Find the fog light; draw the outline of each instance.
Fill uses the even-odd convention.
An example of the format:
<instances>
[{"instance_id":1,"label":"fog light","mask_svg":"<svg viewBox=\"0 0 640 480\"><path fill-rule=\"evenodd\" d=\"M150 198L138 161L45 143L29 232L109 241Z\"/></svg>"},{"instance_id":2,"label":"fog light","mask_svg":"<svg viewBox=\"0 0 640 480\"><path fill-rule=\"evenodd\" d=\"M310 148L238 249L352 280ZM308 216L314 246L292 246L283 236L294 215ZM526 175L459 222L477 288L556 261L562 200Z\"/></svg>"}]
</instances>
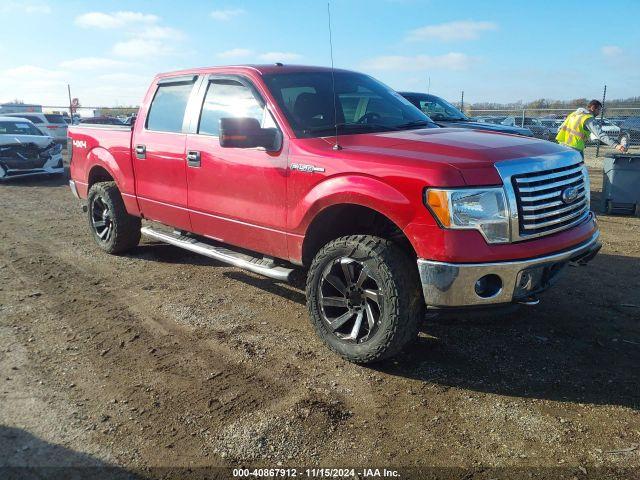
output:
<instances>
[{"instance_id":1,"label":"fog light","mask_svg":"<svg viewBox=\"0 0 640 480\"><path fill-rule=\"evenodd\" d=\"M519 283L519 289L526 291L528 291L532 289L533 285L533 276L531 272L527 271L522 271L521 276Z\"/></svg>"},{"instance_id":2,"label":"fog light","mask_svg":"<svg viewBox=\"0 0 640 480\"><path fill-rule=\"evenodd\" d=\"M475 286L475 291L477 295L483 298L488 298L492 297L496 295L501 291L502 287L502 280L498 275L494 274L489 274L482 277L476 281Z\"/></svg>"}]
</instances>

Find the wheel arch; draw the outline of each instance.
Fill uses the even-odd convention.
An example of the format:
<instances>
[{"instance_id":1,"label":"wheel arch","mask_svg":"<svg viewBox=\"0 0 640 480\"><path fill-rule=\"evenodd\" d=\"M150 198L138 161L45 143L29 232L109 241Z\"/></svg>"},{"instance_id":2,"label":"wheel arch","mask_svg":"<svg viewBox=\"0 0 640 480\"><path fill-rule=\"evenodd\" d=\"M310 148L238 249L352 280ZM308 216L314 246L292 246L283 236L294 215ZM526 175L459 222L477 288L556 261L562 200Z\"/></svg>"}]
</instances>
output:
<instances>
[{"instance_id":1,"label":"wheel arch","mask_svg":"<svg viewBox=\"0 0 640 480\"><path fill-rule=\"evenodd\" d=\"M391 239L408 245L411 255L415 254L415 248L403 229L415 218L415 206L403 193L378 178L363 174L333 176L316 185L290 211L289 225L297 240L290 248L291 257L306 266L324 243L341 236L357 234L369 234Z\"/></svg>"},{"instance_id":2,"label":"wheel arch","mask_svg":"<svg viewBox=\"0 0 640 480\"><path fill-rule=\"evenodd\" d=\"M411 242L400 226L385 214L369 206L356 203L336 203L322 209L311 221L305 233L301 251L301 261L304 266L309 266L317 253L324 245L334 239L350 235L371 235L390 240L399 245L413 258L417 258L416 252Z\"/></svg>"},{"instance_id":3,"label":"wheel arch","mask_svg":"<svg viewBox=\"0 0 640 480\"><path fill-rule=\"evenodd\" d=\"M117 160L106 148L98 147L91 150L87 157L87 192L95 182L114 181L123 199L127 212L132 215L140 215L140 209L135 194L133 173L132 169L124 172Z\"/></svg>"},{"instance_id":4,"label":"wheel arch","mask_svg":"<svg viewBox=\"0 0 640 480\"><path fill-rule=\"evenodd\" d=\"M88 174L87 179L87 183L89 190L94 183L102 182L115 181L112 174L102 165L96 164L91 167Z\"/></svg>"}]
</instances>

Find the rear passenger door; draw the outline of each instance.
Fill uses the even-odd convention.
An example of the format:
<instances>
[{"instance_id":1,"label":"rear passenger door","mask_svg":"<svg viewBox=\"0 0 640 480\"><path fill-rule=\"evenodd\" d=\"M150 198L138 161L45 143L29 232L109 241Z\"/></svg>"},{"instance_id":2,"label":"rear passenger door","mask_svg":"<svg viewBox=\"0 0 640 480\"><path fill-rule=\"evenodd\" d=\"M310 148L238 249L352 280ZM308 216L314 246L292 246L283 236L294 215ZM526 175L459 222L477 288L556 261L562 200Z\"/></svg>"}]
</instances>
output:
<instances>
[{"instance_id":1,"label":"rear passenger door","mask_svg":"<svg viewBox=\"0 0 640 480\"><path fill-rule=\"evenodd\" d=\"M193 231L227 243L281 258L287 258L286 235L286 207L287 160L284 148L277 152L268 152L263 148L221 148L219 141L219 124L221 118L238 117L251 117L257 119L263 127L277 127L275 122L262 96L249 80L240 76L214 76L209 77L200 88L197 113L194 117L187 140L187 154L192 160L187 163L188 202Z\"/></svg>"},{"instance_id":2,"label":"rear passenger door","mask_svg":"<svg viewBox=\"0 0 640 480\"><path fill-rule=\"evenodd\" d=\"M184 127L186 110L197 80L196 76L165 78L158 82L156 91L144 121L135 123L132 147L132 153L136 185L136 191L141 211L144 217L181 229L190 230L191 226L187 205L186 161L185 154L186 131Z\"/></svg>"}]
</instances>

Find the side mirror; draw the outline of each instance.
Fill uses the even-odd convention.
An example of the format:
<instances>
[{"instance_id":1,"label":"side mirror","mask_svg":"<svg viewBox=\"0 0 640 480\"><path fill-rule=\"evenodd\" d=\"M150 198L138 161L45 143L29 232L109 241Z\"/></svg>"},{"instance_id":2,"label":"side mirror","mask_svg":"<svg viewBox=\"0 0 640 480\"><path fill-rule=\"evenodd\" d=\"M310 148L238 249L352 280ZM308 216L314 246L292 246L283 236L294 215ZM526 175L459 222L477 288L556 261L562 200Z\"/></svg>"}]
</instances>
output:
<instances>
[{"instance_id":1,"label":"side mirror","mask_svg":"<svg viewBox=\"0 0 640 480\"><path fill-rule=\"evenodd\" d=\"M276 151L280 150L282 143L282 137L280 131L275 128L261 128L259 122L255 118L245 117L237 118L220 118L220 130L219 141L222 148L251 148L262 147L269 151Z\"/></svg>"}]
</instances>

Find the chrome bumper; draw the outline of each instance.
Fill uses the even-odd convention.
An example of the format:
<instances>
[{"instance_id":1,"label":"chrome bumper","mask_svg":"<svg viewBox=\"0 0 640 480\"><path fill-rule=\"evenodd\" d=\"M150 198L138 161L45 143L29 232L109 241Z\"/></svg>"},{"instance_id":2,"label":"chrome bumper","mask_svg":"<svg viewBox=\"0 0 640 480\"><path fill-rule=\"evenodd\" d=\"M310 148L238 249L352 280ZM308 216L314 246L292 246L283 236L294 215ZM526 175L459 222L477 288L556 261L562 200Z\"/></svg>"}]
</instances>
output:
<instances>
[{"instance_id":1,"label":"chrome bumper","mask_svg":"<svg viewBox=\"0 0 640 480\"><path fill-rule=\"evenodd\" d=\"M542 257L523 260L476 264L453 264L422 259L418 259L418 266L426 305L437 307L456 307L477 306L508 303L528 298L549 287L566 264L572 262L584 264L592 259L600 249L599 232L596 232L591 239L572 249ZM491 276L490 285L495 288L481 291L482 295L477 293L477 282L487 275Z\"/></svg>"},{"instance_id":2,"label":"chrome bumper","mask_svg":"<svg viewBox=\"0 0 640 480\"><path fill-rule=\"evenodd\" d=\"M74 180L69 180L69 186L73 194L76 198L76 199L80 199L80 197Z\"/></svg>"}]
</instances>

